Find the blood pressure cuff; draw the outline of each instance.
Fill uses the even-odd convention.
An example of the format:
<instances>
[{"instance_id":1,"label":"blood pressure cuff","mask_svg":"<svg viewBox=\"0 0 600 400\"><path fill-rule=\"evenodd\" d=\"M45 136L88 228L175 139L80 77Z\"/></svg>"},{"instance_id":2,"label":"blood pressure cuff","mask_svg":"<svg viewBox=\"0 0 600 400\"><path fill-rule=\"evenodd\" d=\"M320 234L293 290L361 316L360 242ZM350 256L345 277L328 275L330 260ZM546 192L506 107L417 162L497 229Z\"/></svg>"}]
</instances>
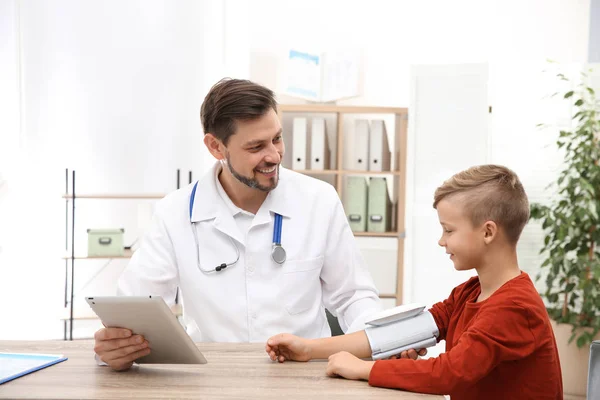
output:
<instances>
[{"instance_id":1,"label":"blood pressure cuff","mask_svg":"<svg viewBox=\"0 0 600 400\"><path fill-rule=\"evenodd\" d=\"M372 351L372 357L374 360L383 359L410 349L420 349L434 346L437 342L439 331L433 317L429 311L425 311L413 317L394 322L381 326L372 326L365 329Z\"/></svg>"}]
</instances>

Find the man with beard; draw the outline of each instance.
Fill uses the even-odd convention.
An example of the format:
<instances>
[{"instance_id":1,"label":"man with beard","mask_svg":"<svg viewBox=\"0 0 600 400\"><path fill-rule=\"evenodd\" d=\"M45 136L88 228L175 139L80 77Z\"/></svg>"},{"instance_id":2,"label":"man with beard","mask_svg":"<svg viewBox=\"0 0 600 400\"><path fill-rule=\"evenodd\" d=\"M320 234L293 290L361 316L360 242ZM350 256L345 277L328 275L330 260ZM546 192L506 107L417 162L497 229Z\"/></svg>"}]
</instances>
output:
<instances>
[{"instance_id":1,"label":"man with beard","mask_svg":"<svg viewBox=\"0 0 600 400\"><path fill-rule=\"evenodd\" d=\"M330 184L280 167L285 149L273 91L247 80L225 79L214 85L203 102L200 114L204 132L204 144L217 161L212 169L200 180L170 194L157 203L152 224L119 281L118 293L122 295L161 296L171 306L180 290L188 332L195 341L242 342L262 342L278 332L289 332L299 336L314 338L331 336L325 309L336 315L343 331L361 330L365 318L380 309L378 294L358 249L338 195ZM105 328L95 333L95 350L97 358L116 370L128 369L135 360L150 353L151 347L144 338L127 329Z\"/></svg>"}]
</instances>

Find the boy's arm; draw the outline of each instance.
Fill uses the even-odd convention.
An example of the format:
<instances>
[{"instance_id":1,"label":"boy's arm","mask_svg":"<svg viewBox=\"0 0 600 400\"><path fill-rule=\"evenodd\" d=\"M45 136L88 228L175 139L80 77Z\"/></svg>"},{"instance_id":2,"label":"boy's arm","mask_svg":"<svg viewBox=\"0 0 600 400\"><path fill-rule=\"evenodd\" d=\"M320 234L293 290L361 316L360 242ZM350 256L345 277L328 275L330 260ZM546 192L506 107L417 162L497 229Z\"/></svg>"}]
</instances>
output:
<instances>
[{"instance_id":1,"label":"boy's arm","mask_svg":"<svg viewBox=\"0 0 600 400\"><path fill-rule=\"evenodd\" d=\"M421 360L402 359L376 361L369 375L369 383L374 386L397 388L424 393L441 394L449 394L469 387L488 374L501 362L521 359L532 354L536 348L535 332L540 335L545 325L541 318L529 318L527 310L513 303L507 303L498 308L490 308L477 317L470 328L461 334L457 343L452 349L436 358Z\"/></svg>"},{"instance_id":2,"label":"boy's arm","mask_svg":"<svg viewBox=\"0 0 600 400\"><path fill-rule=\"evenodd\" d=\"M342 351L347 351L360 358L366 358L371 356L371 347L364 331L360 331L354 333L332 337L316 339L306 339L290 334L279 334L268 339L267 343L265 348L272 360L282 362L286 360L301 361L307 361L311 359L326 359L333 354Z\"/></svg>"},{"instance_id":3,"label":"boy's arm","mask_svg":"<svg viewBox=\"0 0 600 400\"><path fill-rule=\"evenodd\" d=\"M445 340L450 320L456 306L458 293L460 293L464 290L464 286L469 285L472 281L470 280L453 289L448 298L440 302L436 303L428 310L432 315L438 328L439 332L437 339L438 341Z\"/></svg>"},{"instance_id":4,"label":"boy's arm","mask_svg":"<svg viewBox=\"0 0 600 400\"><path fill-rule=\"evenodd\" d=\"M313 359L326 359L333 354L342 351L346 351L354 355L359 358L370 358L372 353L368 338L364 330L355 333L325 338L317 339L313 339L311 345Z\"/></svg>"}]
</instances>

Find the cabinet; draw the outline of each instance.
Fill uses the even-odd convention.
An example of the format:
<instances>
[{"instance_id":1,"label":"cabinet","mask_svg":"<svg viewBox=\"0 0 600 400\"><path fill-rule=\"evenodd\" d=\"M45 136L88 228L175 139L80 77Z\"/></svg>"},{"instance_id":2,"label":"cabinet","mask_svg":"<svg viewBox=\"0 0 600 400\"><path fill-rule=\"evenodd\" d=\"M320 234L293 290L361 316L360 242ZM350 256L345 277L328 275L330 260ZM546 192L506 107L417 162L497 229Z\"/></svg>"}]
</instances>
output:
<instances>
[{"instance_id":1,"label":"cabinet","mask_svg":"<svg viewBox=\"0 0 600 400\"><path fill-rule=\"evenodd\" d=\"M405 235L406 168L408 108L346 106L316 104L294 105L280 104L278 110L279 117L282 124L286 152L283 163L284 167L328 182L335 187L346 209L349 201L347 190L348 177L386 177L391 199L391 225L382 232L354 232L386 309L402 303L404 243ZM352 148L357 141L356 126L358 120L369 120L372 129L376 120L379 125L383 119L391 154L391 163L380 171L358 169L354 156L365 149ZM322 169L310 169L321 165L308 158L315 147L310 142L313 126L312 122L317 118L325 120L326 141L331 151L328 155L329 163ZM293 137L298 130L298 118L303 125L306 118L306 128L299 128L307 138ZM306 154L306 163L298 163L298 155ZM305 145L306 150L292 148ZM299 169L293 167L304 164L305 168ZM321 128L313 128L320 133Z\"/></svg>"},{"instance_id":2,"label":"cabinet","mask_svg":"<svg viewBox=\"0 0 600 400\"><path fill-rule=\"evenodd\" d=\"M164 197L165 193L147 194L90 193L80 194L76 192L76 173L67 169L65 177L65 191L62 197L65 201L65 253L63 257L65 270L64 293L64 310L62 318L64 330L63 339L73 340L73 326L75 321L82 320L94 320L98 318L90 308L75 309L74 304L75 296L74 289L76 270L75 265L86 260L103 260L130 259L132 254L131 248L126 248L123 256L89 256L75 253L75 244L76 206L81 201L139 201L158 200ZM182 313L181 304L175 304L172 308L173 313L179 317ZM179 187L180 171L177 170L177 187ZM193 176L189 171L189 181L191 182Z\"/></svg>"}]
</instances>

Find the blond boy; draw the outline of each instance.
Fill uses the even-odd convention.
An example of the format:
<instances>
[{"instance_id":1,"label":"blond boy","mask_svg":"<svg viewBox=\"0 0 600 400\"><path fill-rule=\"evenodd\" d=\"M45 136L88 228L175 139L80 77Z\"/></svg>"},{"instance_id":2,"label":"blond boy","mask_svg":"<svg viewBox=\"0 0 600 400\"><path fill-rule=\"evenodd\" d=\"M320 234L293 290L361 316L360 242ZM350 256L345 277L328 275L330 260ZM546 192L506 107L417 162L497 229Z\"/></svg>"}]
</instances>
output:
<instances>
[{"instance_id":1,"label":"blond boy","mask_svg":"<svg viewBox=\"0 0 600 400\"><path fill-rule=\"evenodd\" d=\"M329 358L327 375L366 380L372 385L435 394L449 394L453 400L466 399L562 399L561 370L554 336L544 304L528 275L519 268L516 250L517 241L529 217L529 205L523 186L514 172L505 167L496 165L483 165L470 168L453 176L436 190L433 205L437 210L443 232L438 244L445 249L457 271L476 269L477 275L455 288L447 299L434 305L430 310L439 331L438 340L446 340L446 352L435 358L413 360L408 358L373 361L360 360L371 356L371 347L365 331L337 337L309 340L286 334L278 334L267 341L266 350L272 360L282 362L286 360L306 361L310 359Z\"/></svg>"}]
</instances>

